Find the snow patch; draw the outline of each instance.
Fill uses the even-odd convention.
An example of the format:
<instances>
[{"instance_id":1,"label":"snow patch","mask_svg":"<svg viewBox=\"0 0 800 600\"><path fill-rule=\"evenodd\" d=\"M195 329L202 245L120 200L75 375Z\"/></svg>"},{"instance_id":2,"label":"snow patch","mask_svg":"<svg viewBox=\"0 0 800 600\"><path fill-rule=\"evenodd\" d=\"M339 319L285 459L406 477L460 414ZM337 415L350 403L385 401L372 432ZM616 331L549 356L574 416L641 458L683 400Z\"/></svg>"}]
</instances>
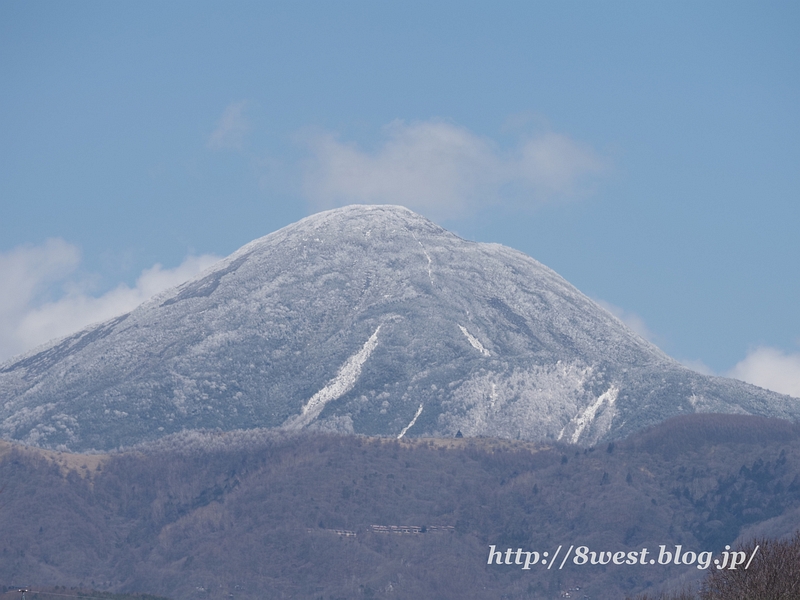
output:
<instances>
[{"instance_id":1,"label":"snow patch","mask_svg":"<svg viewBox=\"0 0 800 600\"><path fill-rule=\"evenodd\" d=\"M587 425L594 420L598 411L606 401L609 406L613 406L617 398L620 389L612 385L606 392L599 396L595 402L587 407L583 412L575 417L570 423L574 424L575 428L570 439L571 444L576 444ZM561 431L558 437L559 441L563 437L566 427Z\"/></svg>"},{"instance_id":2,"label":"snow patch","mask_svg":"<svg viewBox=\"0 0 800 600\"><path fill-rule=\"evenodd\" d=\"M352 389L361 373L362 367L377 345L379 331L382 326L378 326L374 332L359 351L348 359L340 369L336 376L310 399L303 408L300 415L291 416L282 426L287 429L299 429L307 425L319 416L327 403L340 397Z\"/></svg>"},{"instance_id":3,"label":"snow patch","mask_svg":"<svg viewBox=\"0 0 800 600\"><path fill-rule=\"evenodd\" d=\"M483 346L479 340L470 334L466 328L459 324L458 326L462 332L467 338L472 347L479 351L482 354L488 357L490 354L488 350Z\"/></svg>"},{"instance_id":4,"label":"snow patch","mask_svg":"<svg viewBox=\"0 0 800 600\"><path fill-rule=\"evenodd\" d=\"M463 382L457 382L449 386L453 391L451 396L442 400L442 412L437 421L437 435L448 436L459 429L467 437L484 435L514 439L539 440L554 439L562 428L584 405L595 400L595 396L586 390L586 385L594 376L593 368L577 363L562 363L558 365L542 365L525 368L505 369L500 372L480 372Z\"/></svg>"},{"instance_id":5,"label":"snow patch","mask_svg":"<svg viewBox=\"0 0 800 600\"><path fill-rule=\"evenodd\" d=\"M420 405L415 415L411 421L400 433L397 437L397 439L401 439L412 426L413 426L423 410L423 404Z\"/></svg>"},{"instance_id":6,"label":"snow patch","mask_svg":"<svg viewBox=\"0 0 800 600\"><path fill-rule=\"evenodd\" d=\"M412 231L410 233L421 247L426 257L428 262L428 266L427 271L428 271L429 279L432 285L434 284L432 273L432 260L428 253L423 245Z\"/></svg>"}]
</instances>

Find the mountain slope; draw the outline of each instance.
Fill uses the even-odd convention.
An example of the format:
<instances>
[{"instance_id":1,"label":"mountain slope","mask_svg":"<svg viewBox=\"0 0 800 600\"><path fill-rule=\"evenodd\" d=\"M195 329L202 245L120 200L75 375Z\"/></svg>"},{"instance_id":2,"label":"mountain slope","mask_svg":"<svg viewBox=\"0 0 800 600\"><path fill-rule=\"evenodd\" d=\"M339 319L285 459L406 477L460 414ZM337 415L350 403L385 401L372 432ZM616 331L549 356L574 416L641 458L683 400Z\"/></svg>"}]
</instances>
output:
<instances>
[{"instance_id":1,"label":"mountain slope","mask_svg":"<svg viewBox=\"0 0 800 600\"><path fill-rule=\"evenodd\" d=\"M387 439L269 431L176 434L133 452L99 456L49 452L0 442L0 482L7 483L0 499L0 581L6 584L88 586L110 591L147 592L179 600L321 598L457 599L560 598L570 589L573 597L616 600L671 582L678 587L707 575L693 564L576 564L571 560L563 567L486 564L490 546L542 552L585 545L595 551L639 552L646 547L657 558L660 545L695 553L711 551L717 559L726 546L765 533L777 538L797 530L800 513L800 426L783 421L731 415L685 415L597 449L492 439Z\"/></svg>"},{"instance_id":2,"label":"mountain slope","mask_svg":"<svg viewBox=\"0 0 800 600\"><path fill-rule=\"evenodd\" d=\"M482 435L535 440L560 439L585 445L620 436L673 415L694 412L746 413L796 419L800 414L797 400L732 380L702 376L683 367L634 333L548 268L521 253L499 245L467 242L400 206L353 206L314 215L247 245L190 282L154 298L133 311L0 365L0 435L46 447L107 449L153 439L185 429L279 427L291 429L314 428L379 435Z\"/></svg>"}]
</instances>

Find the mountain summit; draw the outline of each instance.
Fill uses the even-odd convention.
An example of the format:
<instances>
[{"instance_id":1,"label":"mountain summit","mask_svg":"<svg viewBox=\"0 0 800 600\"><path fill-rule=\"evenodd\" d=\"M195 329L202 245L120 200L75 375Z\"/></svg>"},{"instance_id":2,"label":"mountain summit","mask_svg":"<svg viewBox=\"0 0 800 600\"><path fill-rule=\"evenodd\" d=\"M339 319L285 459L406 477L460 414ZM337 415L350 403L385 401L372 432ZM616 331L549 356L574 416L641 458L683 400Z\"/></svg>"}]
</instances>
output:
<instances>
[{"instance_id":1,"label":"mountain summit","mask_svg":"<svg viewBox=\"0 0 800 600\"><path fill-rule=\"evenodd\" d=\"M745 413L796 419L800 414L797 400L733 380L704 376L685 368L633 332L551 270L526 255L503 246L466 241L405 208L390 206L351 206L314 215L250 243L194 279L156 297L128 313L0 364L0 436L44 447L103 450L135 444L191 429L310 428L383 436L490 436L535 440L562 440L588 445L621 436L674 415L695 412Z\"/></svg>"}]
</instances>

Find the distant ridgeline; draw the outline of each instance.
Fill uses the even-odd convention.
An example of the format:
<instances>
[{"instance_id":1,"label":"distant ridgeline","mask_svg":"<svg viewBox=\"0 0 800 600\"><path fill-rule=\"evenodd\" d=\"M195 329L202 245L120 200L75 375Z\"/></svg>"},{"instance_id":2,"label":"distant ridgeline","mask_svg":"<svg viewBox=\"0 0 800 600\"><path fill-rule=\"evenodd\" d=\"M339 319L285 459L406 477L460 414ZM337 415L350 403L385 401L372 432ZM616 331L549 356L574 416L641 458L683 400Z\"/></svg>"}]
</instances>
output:
<instances>
[{"instance_id":1,"label":"distant ridgeline","mask_svg":"<svg viewBox=\"0 0 800 600\"><path fill-rule=\"evenodd\" d=\"M756 535L777 538L793 532L800 522L800 426L785 421L746 416L687 414L626 438L589 448L563 443L538 444L486 438L396 440L309 432L258 431L195 433L166 437L135 452L84 456L2 444L0 459L0 583L24 583L32 589L55 585L119 593L144 592L174 599L354 598L439 599L556 598L578 590L594 600L615 600L672 585L693 584L708 573L688 564L611 564L611 552L640 556L644 547L656 558L660 548L720 556L726 546ZM517 549L528 558L572 546L605 555L607 564L524 569L514 558ZM502 564L486 564L492 547L503 550Z\"/></svg>"},{"instance_id":2,"label":"distant ridgeline","mask_svg":"<svg viewBox=\"0 0 800 600\"><path fill-rule=\"evenodd\" d=\"M388 206L353 206L314 215L248 244L191 281L159 295L128 314L88 328L0 365L0 437L53 449L109 451L184 431L255 429L313 430L395 437L494 437L591 445L621 437L672 416L701 412L750 414L791 419L800 417L800 401L737 381L702 375L683 367L629 329L547 267L517 251L499 245L468 242L404 208Z\"/></svg>"}]
</instances>

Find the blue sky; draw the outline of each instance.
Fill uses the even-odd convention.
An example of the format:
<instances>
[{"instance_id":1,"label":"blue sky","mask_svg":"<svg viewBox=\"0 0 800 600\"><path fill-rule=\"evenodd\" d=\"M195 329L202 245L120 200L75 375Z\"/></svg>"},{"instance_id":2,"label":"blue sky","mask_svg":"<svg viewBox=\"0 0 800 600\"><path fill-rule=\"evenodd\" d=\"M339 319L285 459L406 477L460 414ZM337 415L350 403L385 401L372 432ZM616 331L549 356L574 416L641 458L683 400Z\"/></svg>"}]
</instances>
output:
<instances>
[{"instance_id":1,"label":"blue sky","mask_svg":"<svg viewBox=\"0 0 800 600\"><path fill-rule=\"evenodd\" d=\"M800 397L800 5L793 2L336 2L129 2L10 2L0 4L0 359L132 306L252 240L321 209L354 202L402 203L469 239L498 242L517 248L550 266L585 293L604 303L675 358L712 372L733 375Z\"/></svg>"}]
</instances>

